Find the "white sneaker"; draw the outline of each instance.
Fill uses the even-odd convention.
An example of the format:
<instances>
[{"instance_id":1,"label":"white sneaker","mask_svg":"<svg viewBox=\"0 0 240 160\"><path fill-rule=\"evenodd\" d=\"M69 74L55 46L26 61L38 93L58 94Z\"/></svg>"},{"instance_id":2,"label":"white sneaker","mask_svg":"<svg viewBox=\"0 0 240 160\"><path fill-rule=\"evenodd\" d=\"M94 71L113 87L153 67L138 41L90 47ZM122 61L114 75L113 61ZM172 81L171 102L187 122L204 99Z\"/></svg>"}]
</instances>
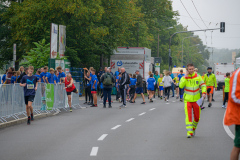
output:
<instances>
[{"instance_id":1,"label":"white sneaker","mask_svg":"<svg viewBox=\"0 0 240 160\"><path fill-rule=\"evenodd\" d=\"M226 108L226 106L224 105L222 105L222 108Z\"/></svg>"},{"instance_id":2,"label":"white sneaker","mask_svg":"<svg viewBox=\"0 0 240 160\"><path fill-rule=\"evenodd\" d=\"M168 103L168 98L167 101Z\"/></svg>"}]
</instances>

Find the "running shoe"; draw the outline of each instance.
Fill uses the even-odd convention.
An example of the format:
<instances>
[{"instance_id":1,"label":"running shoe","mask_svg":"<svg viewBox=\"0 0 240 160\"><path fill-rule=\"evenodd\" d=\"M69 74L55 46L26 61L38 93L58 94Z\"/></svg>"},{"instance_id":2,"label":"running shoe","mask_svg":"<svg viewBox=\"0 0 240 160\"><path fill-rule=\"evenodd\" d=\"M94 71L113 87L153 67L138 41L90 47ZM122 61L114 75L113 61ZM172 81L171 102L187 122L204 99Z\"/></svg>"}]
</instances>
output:
<instances>
[{"instance_id":1,"label":"running shoe","mask_svg":"<svg viewBox=\"0 0 240 160\"><path fill-rule=\"evenodd\" d=\"M92 107L99 107L96 105L91 105L93 106L89 106Z\"/></svg>"},{"instance_id":2,"label":"running shoe","mask_svg":"<svg viewBox=\"0 0 240 160\"><path fill-rule=\"evenodd\" d=\"M133 102L134 101L130 101L130 103L135 103L135 101Z\"/></svg>"},{"instance_id":3,"label":"running shoe","mask_svg":"<svg viewBox=\"0 0 240 160\"><path fill-rule=\"evenodd\" d=\"M28 118L27 123L27 125L30 125L31 121L29 116Z\"/></svg>"},{"instance_id":4,"label":"running shoe","mask_svg":"<svg viewBox=\"0 0 240 160\"><path fill-rule=\"evenodd\" d=\"M160 98L161 99L163 99L162 95Z\"/></svg>"},{"instance_id":5,"label":"running shoe","mask_svg":"<svg viewBox=\"0 0 240 160\"><path fill-rule=\"evenodd\" d=\"M213 102L216 100L212 99Z\"/></svg>"},{"instance_id":6,"label":"running shoe","mask_svg":"<svg viewBox=\"0 0 240 160\"><path fill-rule=\"evenodd\" d=\"M75 93L77 94L78 93L78 89L77 88Z\"/></svg>"},{"instance_id":7,"label":"running shoe","mask_svg":"<svg viewBox=\"0 0 240 160\"><path fill-rule=\"evenodd\" d=\"M222 105L222 108L226 108L226 106L224 105Z\"/></svg>"},{"instance_id":8,"label":"running shoe","mask_svg":"<svg viewBox=\"0 0 240 160\"><path fill-rule=\"evenodd\" d=\"M208 107L211 107L212 105L212 103L210 103L209 102Z\"/></svg>"},{"instance_id":9,"label":"running shoe","mask_svg":"<svg viewBox=\"0 0 240 160\"><path fill-rule=\"evenodd\" d=\"M205 107L201 107L200 106L201 110L205 109Z\"/></svg>"},{"instance_id":10,"label":"running shoe","mask_svg":"<svg viewBox=\"0 0 240 160\"><path fill-rule=\"evenodd\" d=\"M179 99L178 95L176 98L177 99Z\"/></svg>"},{"instance_id":11,"label":"running shoe","mask_svg":"<svg viewBox=\"0 0 240 160\"><path fill-rule=\"evenodd\" d=\"M109 104L109 108L112 108L111 104L110 106Z\"/></svg>"},{"instance_id":12,"label":"running shoe","mask_svg":"<svg viewBox=\"0 0 240 160\"><path fill-rule=\"evenodd\" d=\"M167 98L167 103L169 101Z\"/></svg>"},{"instance_id":13,"label":"running shoe","mask_svg":"<svg viewBox=\"0 0 240 160\"><path fill-rule=\"evenodd\" d=\"M146 102L142 102L141 104L146 104Z\"/></svg>"},{"instance_id":14,"label":"running shoe","mask_svg":"<svg viewBox=\"0 0 240 160\"><path fill-rule=\"evenodd\" d=\"M106 108L106 105L103 105L103 108Z\"/></svg>"},{"instance_id":15,"label":"running shoe","mask_svg":"<svg viewBox=\"0 0 240 160\"><path fill-rule=\"evenodd\" d=\"M34 118L32 113L31 116L31 121L34 121Z\"/></svg>"},{"instance_id":16,"label":"running shoe","mask_svg":"<svg viewBox=\"0 0 240 160\"><path fill-rule=\"evenodd\" d=\"M180 102L183 102L183 99L180 99Z\"/></svg>"},{"instance_id":17,"label":"running shoe","mask_svg":"<svg viewBox=\"0 0 240 160\"><path fill-rule=\"evenodd\" d=\"M84 103L82 104L89 104L86 102Z\"/></svg>"},{"instance_id":18,"label":"running shoe","mask_svg":"<svg viewBox=\"0 0 240 160\"><path fill-rule=\"evenodd\" d=\"M72 112L72 108L71 107L69 111Z\"/></svg>"}]
</instances>

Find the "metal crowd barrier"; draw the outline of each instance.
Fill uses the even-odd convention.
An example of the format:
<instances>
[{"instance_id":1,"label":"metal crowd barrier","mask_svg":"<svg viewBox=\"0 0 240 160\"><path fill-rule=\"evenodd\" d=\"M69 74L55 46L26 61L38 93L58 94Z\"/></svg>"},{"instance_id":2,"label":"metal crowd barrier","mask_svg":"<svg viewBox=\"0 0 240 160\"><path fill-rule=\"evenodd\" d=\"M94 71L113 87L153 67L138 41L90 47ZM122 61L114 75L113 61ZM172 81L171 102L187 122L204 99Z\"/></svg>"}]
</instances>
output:
<instances>
[{"instance_id":1,"label":"metal crowd barrier","mask_svg":"<svg viewBox=\"0 0 240 160\"><path fill-rule=\"evenodd\" d=\"M0 122L4 123L5 122L16 119L22 118L27 116L26 111L26 106L24 100L24 96L23 87L22 87L17 83L13 84L0 84ZM49 111L46 106L46 92L45 87L46 89L46 84L44 83L38 83L38 89L37 89L33 105L33 109L36 114L44 113L48 113L52 111L57 111L61 112L60 109L62 109L67 110L68 106L67 101L66 90L63 90L64 86L64 84L58 84L54 85L54 102L53 109ZM81 105L79 105L79 94L72 93L72 108L76 108ZM80 82L75 82L77 83L74 83L77 89L81 88L80 87Z\"/></svg>"}]
</instances>

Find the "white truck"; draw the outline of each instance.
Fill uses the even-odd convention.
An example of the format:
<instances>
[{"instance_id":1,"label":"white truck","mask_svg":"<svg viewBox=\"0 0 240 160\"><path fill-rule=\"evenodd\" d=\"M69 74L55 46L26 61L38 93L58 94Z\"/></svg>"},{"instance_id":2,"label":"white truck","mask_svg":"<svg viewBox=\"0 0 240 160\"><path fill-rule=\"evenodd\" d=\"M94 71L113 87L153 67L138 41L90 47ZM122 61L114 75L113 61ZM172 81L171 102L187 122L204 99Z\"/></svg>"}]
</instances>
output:
<instances>
[{"instance_id":1,"label":"white truck","mask_svg":"<svg viewBox=\"0 0 240 160\"><path fill-rule=\"evenodd\" d=\"M146 92L146 83L145 81L149 71L153 71L153 60L151 57L151 49L150 49L143 47L118 47L117 50L114 50L114 54L112 55L110 59L110 64L111 70L114 74L118 69L120 67L124 67L127 73L135 74L135 71L138 69L143 78L144 84L143 89L144 87L144 92Z\"/></svg>"},{"instance_id":2,"label":"white truck","mask_svg":"<svg viewBox=\"0 0 240 160\"><path fill-rule=\"evenodd\" d=\"M151 49L150 49L143 47L118 47L117 50L114 50L114 54L111 56L110 61L110 67L112 68L112 72L115 73L115 71L117 71L119 67L123 67L126 69L127 73L131 73L134 74L136 70L139 70L144 80L148 76L148 72L151 70L152 71Z\"/></svg>"},{"instance_id":3,"label":"white truck","mask_svg":"<svg viewBox=\"0 0 240 160\"><path fill-rule=\"evenodd\" d=\"M226 73L230 73L231 76L232 74L233 73L235 69L234 68L234 64L232 63L215 63L214 72L217 80L218 88L217 88L218 90L222 89L222 86L226 84L223 83L225 83L224 81L226 77Z\"/></svg>"}]
</instances>

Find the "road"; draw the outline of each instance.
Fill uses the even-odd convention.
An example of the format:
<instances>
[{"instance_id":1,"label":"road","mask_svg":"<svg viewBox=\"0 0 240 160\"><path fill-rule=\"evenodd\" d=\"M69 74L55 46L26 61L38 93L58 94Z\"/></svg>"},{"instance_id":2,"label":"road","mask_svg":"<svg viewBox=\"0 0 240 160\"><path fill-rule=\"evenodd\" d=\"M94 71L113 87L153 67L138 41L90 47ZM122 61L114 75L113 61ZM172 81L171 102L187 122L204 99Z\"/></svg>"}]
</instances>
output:
<instances>
[{"instance_id":1,"label":"road","mask_svg":"<svg viewBox=\"0 0 240 160\"><path fill-rule=\"evenodd\" d=\"M208 102L205 102L206 109L202 110L201 119L195 137L190 139L186 139L184 104L171 97L169 104L162 100L156 100L152 103L148 103L142 106L140 97L137 99L135 104L127 104L127 108L119 109L119 102L113 103L113 109L108 108L104 109L100 103L98 108L90 108L74 110L72 113L61 113L55 116L33 121L29 127L25 124L17 125L0 130L0 154L1 160L60 160L91 160L95 159L100 160L172 160L214 160L212 159L224 160L229 159L230 153L233 146L233 141L225 131L222 123L225 110L221 108L222 102L222 92L215 92L215 101L211 108L206 107ZM234 126L229 128L234 135ZM84 102L80 101L81 105Z\"/></svg>"}]
</instances>

